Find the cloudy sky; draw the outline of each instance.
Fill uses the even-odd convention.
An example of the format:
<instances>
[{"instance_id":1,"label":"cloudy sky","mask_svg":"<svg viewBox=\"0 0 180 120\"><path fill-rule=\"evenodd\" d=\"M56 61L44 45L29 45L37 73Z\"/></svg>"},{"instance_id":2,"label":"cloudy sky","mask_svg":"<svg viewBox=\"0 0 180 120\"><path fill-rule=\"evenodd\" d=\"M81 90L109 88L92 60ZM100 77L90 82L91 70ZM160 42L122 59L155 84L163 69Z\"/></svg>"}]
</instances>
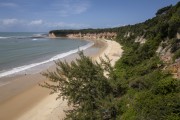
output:
<instances>
[{"instance_id":1,"label":"cloudy sky","mask_svg":"<svg viewBox=\"0 0 180 120\"><path fill-rule=\"evenodd\" d=\"M0 32L22 32L20 31L29 32L46 32L53 29L69 29L92 28L101 28L121 26L129 24L133 24L144 21L155 16L155 14L158 9L171 4L175 4L180 0L0 0Z\"/></svg>"}]
</instances>

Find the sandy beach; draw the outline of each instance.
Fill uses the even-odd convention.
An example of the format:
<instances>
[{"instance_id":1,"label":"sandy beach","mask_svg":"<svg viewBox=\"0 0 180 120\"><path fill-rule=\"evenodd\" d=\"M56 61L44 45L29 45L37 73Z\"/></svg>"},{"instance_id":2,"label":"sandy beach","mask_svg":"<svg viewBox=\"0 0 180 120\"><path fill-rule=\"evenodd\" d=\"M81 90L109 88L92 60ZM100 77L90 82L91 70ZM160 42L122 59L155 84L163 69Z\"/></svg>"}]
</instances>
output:
<instances>
[{"instance_id":1,"label":"sandy beach","mask_svg":"<svg viewBox=\"0 0 180 120\"><path fill-rule=\"evenodd\" d=\"M47 79L40 74L41 73L37 73L35 74L30 74L4 78L3 79L2 81L6 81L0 87L0 120L57 120L62 119L65 117L65 113L63 111L71 108L67 105L67 101L64 101L61 99L56 100L57 94L49 95L50 90L41 87L37 84L42 82ZM121 57L123 51L122 51L121 47L117 42L108 40L98 41L100 40L94 40L95 44L95 45L88 50L85 51L85 55L92 57L93 60L95 60L99 61L99 57L105 58L104 57L105 54L112 60L111 63L113 66L117 60ZM70 61L76 58L77 58L77 53L76 55L72 55L63 59L64 60ZM55 66L51 66L48 70L55 70ZM13 81L11 82L8 81Z\"/></svg>"}]
</instances>

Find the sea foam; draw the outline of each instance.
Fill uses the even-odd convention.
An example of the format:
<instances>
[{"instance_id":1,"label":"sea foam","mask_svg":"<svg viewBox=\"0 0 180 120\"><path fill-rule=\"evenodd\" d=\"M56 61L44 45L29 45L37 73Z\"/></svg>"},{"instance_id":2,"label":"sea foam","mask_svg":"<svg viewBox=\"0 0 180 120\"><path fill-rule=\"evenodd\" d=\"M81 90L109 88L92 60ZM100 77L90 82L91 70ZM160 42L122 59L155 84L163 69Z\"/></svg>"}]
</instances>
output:
<instances>
[{"instance_id":1,"label":"sea foam","mask_svg":"<svg viewBox=\"0 0 180 120\"><path fill-rule=\"evenodd\" d=\"M87 45L79 47L79 48L72 50L69 51L64 53L59 54L47 60L37 63L35 63L31 64L18 67L11 69L11 70L0 73L0 78L10 75L21 72L22 71L32 68L37 66L51 62L65 57L78 52L79 51L85 50L86 49L94 45L94 43L92 42L88 43Z\"/></svg>"},{"instance_id":2,"label":"sea foam","mask_svg":"<svg viewBox=\"0 0 180 120\"><path fill-rule=\"evenodd\" d=\"M4 37L0 36L0 39L6 39L10 37Z\"/></svg>"}]
</instances>

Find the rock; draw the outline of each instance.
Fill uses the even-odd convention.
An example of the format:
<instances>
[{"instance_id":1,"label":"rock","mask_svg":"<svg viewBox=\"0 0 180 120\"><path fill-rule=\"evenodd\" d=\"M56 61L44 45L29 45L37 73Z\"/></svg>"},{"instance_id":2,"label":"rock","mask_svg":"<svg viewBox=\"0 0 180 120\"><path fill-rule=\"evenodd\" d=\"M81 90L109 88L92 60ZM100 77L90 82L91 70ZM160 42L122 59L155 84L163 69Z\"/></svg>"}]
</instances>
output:
<instances>
[{"instance_id":1,"label":"rock","mask_svg":"<svg viewBox=\"0 0 180 120\"><path fill-rule=\"evenodd\" d=\"M56 35L53 33L49 33L49 38L56 38Z\"/></svg>"},{"instance_id":2,"label":"rock","mask_svg":"<svg viewBox=\"0 0 180 120\"><path fill-rule=\"evenodd\" d=\"M178 40L179 38L180 40L180 33L178 33L176 35Z\"/></svg>"},{"instance_id":3,"label":"rock","mask_svg":"<svg viewBox=\"0 0 180 120\"><path fill-rule=\"evenodd\" d=\"M90 39L115 39L117 35L117 33L113 32L106 32L102 33L88 33L84 34L80 33L76 34L67 34L67 37L71 38L75 38Z\"/></svg>"}]
</instances>

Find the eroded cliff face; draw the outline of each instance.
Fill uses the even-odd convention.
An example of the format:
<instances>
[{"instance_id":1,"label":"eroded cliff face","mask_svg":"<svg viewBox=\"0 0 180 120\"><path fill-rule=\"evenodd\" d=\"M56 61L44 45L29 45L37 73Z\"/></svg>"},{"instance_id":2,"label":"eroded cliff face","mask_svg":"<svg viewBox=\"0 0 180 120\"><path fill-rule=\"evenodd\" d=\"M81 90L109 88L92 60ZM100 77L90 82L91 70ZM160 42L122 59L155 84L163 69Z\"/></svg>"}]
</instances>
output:
<instances>
[{"instance_id":1,"label":"eroded cliff face","mask_svg":"<svg viewBox=\"0 0 180 120\"><path fill-rule=\"evenodd\" d=\"M176 35L177 39L180 39L180 33L177 33Z\"/></svg>"},{"instance_id":2,"label":"eroded cliff face","mask_svg":"<svg viewBox=\"0 0 180 120\"><path fill-rule=\"evenodd\" d=\"M175 63L171 64L168 68L168 70L170 70L172 74L173 74L175 78L180 78L180 58L176 60Z\"/></svg>"},{"instance_id":3,"label":"eroded cliff face","mask_svg":"<svg viewBox=\"0 0 180 120\"><path fill-rule=\"evenodd\" d=\"M168 44L167 41L165 41L161 42L161 43L156 51L156 52L162 61L169 64L172 63L172 59L173 55L171 52L171 45L167 45L166 47L163 47L163 44Z\"/></svg>"},{"instance_id":4,"label":"eroded cliff face","mask_svg":"<svg viewBox=\"0 0 180 120\"><path fill-rule=\"evenodd\" d=\"M158 48L156 52L160 58L165 64L166 62L166 65L164 69L170 71L172 73L175 78L180 78L180 58L174 59L176 60L173 60L174 52L173 54L171 50L173 46L167 41L171 41L169 40L171 39L167 38L163 41L162 41ZM178 32L176 35L176 39L179 40L180 40L180 35ZM180 44L176 43L177 45L178 48L180 45Z\"/></svg>"},{"instance_id":5,"label":"eroded cliff face","mask_svg":"<svg viewBox=\"0 0 180 120\"><path fill-rule=\"evenodd\" d=\"M53 33L49 33L49 38L56 38L56 35Z\"/></svg>"},{"instance_id":6,"label":"eroded cliff face","mask_svg":"<svg viewBox=\"0 0 180 120\"><path fill-rule=\"evenodd\" d=\"M139 42L137 43L144 44L147 40L145 38L145 34L141 36L138 36L136 37L134 42ZM134 33L132 32L128 32L124 34L124 38L128 38L134 35Z\"/></svg>"},{"instance_id":7,"label":"eroded cliff face","mask_svg":"<svg viewBox=\"0 0 180 120\"><path fill-rule=\"evenodd\" d=\"M145 36L137 36L137 39L136 37L135 42L139 42L140 44L144 44L147 40L143 37Z\"/></svg>"},{"instance_id":8,"label":"eroded cliff face","mask_svg":"<svg viewBox=\"0 0 180 120\"><path fill-rule=\"evenodd\" d=\"M107 32L103 32L105 33L88 33L84 34L80 33L76 34L68 34L67 36L70 38L75 38L90 39L115 39L117 35L116 33L112 32L113 33Z\"/></svg>"},{"instance_id":9,"label":"eroded cliff face","mask_svg":"<svg viewBox=\"0 0 180 120\"><path fill-rule=\"evenodd\" d=\"M130 32L126 32L128 33L124 34L124 38L128 38L132 35L134 35L134 33Z\"/></svg>"},{"instance_id":10,"label":"eroded cliff face","mask_svg":"<svg viewBox=\"0 0 180 120\"><path fill-rule=\"evenodd\" d=\"M70 38L74 38L87 39L110 39L111 40L116 38L117 34L118 33L112 32L105 32L101 33L89 33L81 34L83 33L73 34L66 34L66 37ZM54 38L57 37L54 33L50 33L49 36L50 38Z\"/></svg>"},{"instance_id":11,"label":"eroded cliff face","mask_svg":"<svg viewBox=\"0 0 180 120\"><path fill-rule=\"evenodd\" d=\"M167 70L171 72L175 78L180 78L180 58L175 60L174 62L173 58L174 54L172 51L173 46L170 41L172 40L170 39L168 37L162 41L159 46L157 50L156 51L156 52L159 57L165 64L164 70ZM135 37L134 42L140 43L141 44L145 44L147 40L145 37L145 34L140 36L140 35ZM134 33L129 31L127 32L122 36L125 38L129 38L134 35ZM175 39L176 39L180 40L180 33L177 33L175 37Z\"/></svg>"}]
</instances>

